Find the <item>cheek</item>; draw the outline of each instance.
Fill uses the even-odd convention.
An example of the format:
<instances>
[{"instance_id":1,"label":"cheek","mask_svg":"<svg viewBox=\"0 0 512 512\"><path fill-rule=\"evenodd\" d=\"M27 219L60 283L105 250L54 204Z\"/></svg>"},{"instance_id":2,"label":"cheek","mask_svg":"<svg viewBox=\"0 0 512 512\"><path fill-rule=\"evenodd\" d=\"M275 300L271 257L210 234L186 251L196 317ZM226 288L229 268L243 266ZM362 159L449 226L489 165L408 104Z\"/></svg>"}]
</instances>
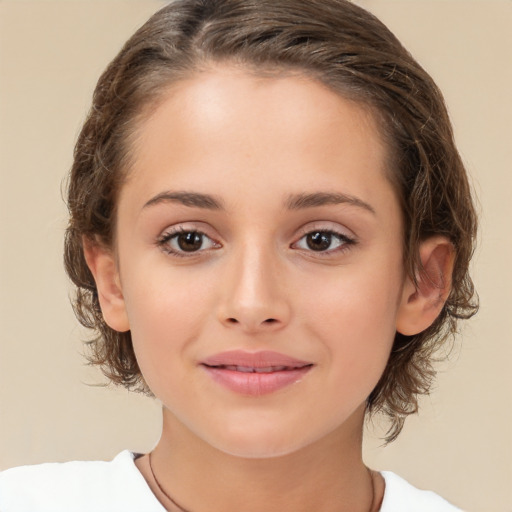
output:
<instances>
[{"instance_id":1,"label":"cheek","mask_svg":"<svg viewBox=\"0 0 512 512\"><path fill-rule=\"evenodd\" d=\"M328 282L310 282L310 293L304 296L305 302L301 308L307 316L307 322L314 337L322 341L329 359L336 362L335 366L342 365L344 372L340 372L340 376L347 381L357 380L358 376L371 375L378 380L387 362L394 338L397 312L401 295L401 266L398 264L393 266L381 267L376 264L375 268L391 269L384 274L381 270L373 270L368 268L363 271L352 271L348 268L341 272L337 279L330 278Z\"/></svg>"},{"instance_id":2,"label":"cheek","mask_svg":"<svg viewBox=\"0 0 512 512\"><path fill-rule=\"evenodd\" d=\"M166 272L159 273L158 279L154 279L151 272L140 273L141 278L131 282L126 288L126 304L135 354L142 373L150 388L158 387L157 376L172 369L168 376L178 376L185 370L183 366L184 356L189 346L193 345L200 335L205 320L204 313L207 309L205 305L209 300L209 293L199 293L193 280L181 278L175 275L165 276Z\"/></svg>"},{"instance_id":3,"label":"cheek","mask_svg":"<svg viewBox=\"0 0 512 512\"><path fill-rule=\"evenodd\" d=\"M128 316L132 332L145 331L149 329L157 331L159 330L170 335L190 326L197 324L206 303L210 300L210 291L207 286L208 281L198 272L182 271L174 269L164 263L157 265L149 263L133 269L130 276L123 285Z\"/></svg>"}]
</instances>

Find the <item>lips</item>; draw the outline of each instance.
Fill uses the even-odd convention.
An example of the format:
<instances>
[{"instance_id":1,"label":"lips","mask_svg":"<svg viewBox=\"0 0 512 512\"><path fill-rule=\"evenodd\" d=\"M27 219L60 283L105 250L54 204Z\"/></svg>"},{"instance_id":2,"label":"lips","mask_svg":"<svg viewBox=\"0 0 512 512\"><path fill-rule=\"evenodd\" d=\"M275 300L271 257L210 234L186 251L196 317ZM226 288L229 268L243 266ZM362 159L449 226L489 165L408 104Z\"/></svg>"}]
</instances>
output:
<instances>
[{"instance_id":1,"label":"lips","mask_svg":"<svg viewBox=\"0 0 512 512\"><path fill-rule=\"evenodd\" d=\"M299 381L310 371L313 366L311 362L301 360L279 353L271 351L262 351L254 353L239 351L227 351L207 358L200 364L214 381L231 391L242 395L259 396L275 392Z\"/></svg>"},{"instance_id":2,"label":"lips","mask_svg":"<svg viewBox=\"0 0 512 512\"><path fill-rule=\"evenodd\" d=\"M233 371L237 371L247 373L270 373L280 371L286 371L294 368L286 366L279 366L257 367L246 366L230 365L220 365L215 367L217 368L224 369Z\"/></svg>"}]
</instances>

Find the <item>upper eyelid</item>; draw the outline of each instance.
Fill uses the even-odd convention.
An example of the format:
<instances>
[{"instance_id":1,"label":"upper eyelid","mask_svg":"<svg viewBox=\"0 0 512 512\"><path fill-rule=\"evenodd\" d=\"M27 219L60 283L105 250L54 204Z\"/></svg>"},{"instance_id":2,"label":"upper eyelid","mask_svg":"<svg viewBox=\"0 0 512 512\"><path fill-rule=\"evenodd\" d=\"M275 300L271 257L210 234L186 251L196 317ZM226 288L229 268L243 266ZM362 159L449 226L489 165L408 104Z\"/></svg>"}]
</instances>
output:
<instances>
[{"instance_id":1,"label":"upper eyelid","mask_svg":"<svg viewBox=\"0 0 512 512\"><path fill-rule=\"evenodd\" d=\"M200 229L190 229L184 228L170 229L168 228L162 232L157 238L157 242L167 241L181 234L186 233L196 233L200 235L205 237L213 242L214 244L219 245L220 243L213 237L204 231Z\"/></svg>"},{"instance_id":2,"label":"upper eyelid","mask_svg":"<svg viewBox=\"0 0 512 512\"><path fill-rule=\"evenodd\" d=\"M158 236L160 238L167 235L173 235L186 232L196 232L203 235L209 237L207 238L215 239L214 235L210 233L212 230L206 223L202 222L188 221L169 226L163 229Z\"/></svg>"},{"instance_id":3,"label":"upper eyelid","mask_svg":"<svg viewBox=\"0 0 512 512\"><path fill-rule=\"evenodd\" d=\"M172 238L183 233L188 233L192 232L197 233L211 239L212 237L207 233L205 229L195 226L188 226L188 222L168 226L163 229L157 234L155 239L157 244L159 244Z\"/></svg>"},{"instance_id":4,"label":"upper eyelid","mask_svg":"<svg viewBox=\"0 0 512 512\"><path fill-rule=\"evenodd\" d=\"M320 220L316 220L307 223L298 228L292 236L292 245L305 236L315 231L328 232L354 242L358 242L358 236L350 229L334 221ZM217 244L222 244L222 238L213 227L203 221L185 221L167 227L161 231L157 238L158 242L165 238L169 238L177 234L185 232L196 232L210 239Z\"/></svg>"},{"instance_id":5,"label":"upper eyelid","mask_svg":"<svg viewBox=\"0 0 512 512\"><path fill-rule=\"evenodd\" d=\"M292 246L298 244L301 240L307 236L312 233L327 233L333 235L345 243L342 245L351 245L357 243L357 240L353 237L347 235L336 231L324 229L314 229L304 233L304 234L296 239L291 245ZM328 250L324 252L329 252Z\"/></svg>"},{"instance_id":6,"label":"upper eyelid","mask_svg":"<svg viewBox=\"0 0 512 512\"><path fill-rule=\"evenodd\" d=\"M353 231L348 228L341 226L337 223L329 221L314 221L304 225L299 228L297 235L298 236L302 237L316 231L323 232L329 232L351 240L357 241L358 238Z\"/></svg>"}]
</instances>

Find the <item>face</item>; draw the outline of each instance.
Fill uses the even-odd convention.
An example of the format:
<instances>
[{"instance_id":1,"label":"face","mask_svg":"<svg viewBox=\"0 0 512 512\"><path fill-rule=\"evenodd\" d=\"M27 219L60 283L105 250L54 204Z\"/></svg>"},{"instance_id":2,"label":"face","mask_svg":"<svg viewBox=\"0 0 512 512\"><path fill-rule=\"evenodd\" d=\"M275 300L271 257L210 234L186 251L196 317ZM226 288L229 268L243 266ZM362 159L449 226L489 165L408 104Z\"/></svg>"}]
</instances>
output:
<instances>
[{"instance_id":1,"label":"face","mask_svg":"<svg viewBox=\"0 0 512 512\"><path fill-rule=\"evenodd\" d=\"M360 106L344 99L321 84L299 75L265 79L230 67L218 67L172 86L157 109L140 125L134 146L134 164L119 196L116 250L121 305L117 312L106 313L107 322L119 329L130 329L138 362L147 384L164 405L165 414L195 436L223 452L248 457L267 457L291 453L334 433L347 431L354 415L359 414L385 368L395 334L404 281L401 214L394 191L385 174L386 151L371 115Z\"/></svg>"}]
</instances>

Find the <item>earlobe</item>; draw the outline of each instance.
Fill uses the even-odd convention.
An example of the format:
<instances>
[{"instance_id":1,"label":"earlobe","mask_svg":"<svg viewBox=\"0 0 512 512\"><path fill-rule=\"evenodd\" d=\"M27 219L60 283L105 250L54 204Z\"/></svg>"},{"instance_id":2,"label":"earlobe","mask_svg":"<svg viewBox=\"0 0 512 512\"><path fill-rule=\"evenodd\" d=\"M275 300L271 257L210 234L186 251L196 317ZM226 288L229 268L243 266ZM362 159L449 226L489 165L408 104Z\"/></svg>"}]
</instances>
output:
<instances>
[{"instance_id":1,"label":"earlobe","mask_svg":"<svg viewBox=\"0 0 512 512\"><path fill-rule=\"evenodd\" d=\"M111 250L94 241L84 237L83 242L84 254L88 267L93 275L98 293L98 297L104 320L109 327L119 332L125 332L130 329L116 261L114 255Z\"/></svg>"},{"instance_id":2,"label":"earlobe","mask_svg":"<svg viewBox=\"0 0 512 512\"><path fill-rule=\"evenodd\" d=\"M422 268L418 270L416 277L416 284L408 277L404 285L401 301L397 316L396 330L402 334L410 336L417 334L428 328L435 320L441 311L449 295L451 288L452 275L455 256L455 250L452 243L444 236L436 236L427 239L420 244L419 253Z\"/></svg>"}]
</instances>

